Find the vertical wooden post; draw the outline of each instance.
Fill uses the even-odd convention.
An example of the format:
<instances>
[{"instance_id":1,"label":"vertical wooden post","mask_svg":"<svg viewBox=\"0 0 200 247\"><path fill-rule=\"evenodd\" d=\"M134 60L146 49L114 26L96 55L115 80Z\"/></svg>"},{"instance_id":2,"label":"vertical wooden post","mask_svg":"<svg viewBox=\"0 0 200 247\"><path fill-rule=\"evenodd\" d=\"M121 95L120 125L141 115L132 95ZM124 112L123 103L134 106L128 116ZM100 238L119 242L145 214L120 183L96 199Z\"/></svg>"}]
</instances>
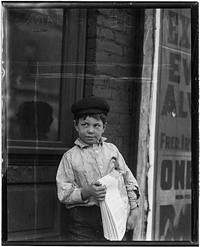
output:
<instances>
[{"instance_id":1,"label":"vertical wooden post","mask_svg":"<svg viewBox=\"0 0 200 247\"><path fill-rule=\"evenodd\" d=\"M145 10L144 31L143 56L143 64L142 73L140 81L141 85L141 100L140 105L139 136L138 147L137 170L137 178L140 188L141 195L140 202L140 211L138 219L138 223L136 228L133 234L133 240L145 240L146 236L147 218L149 210L148 191L148 176L147 176L149 168L149 145L150 121L151 103L152 91L153 69L153 63L155 44L155 27L155 10L151 9Z\"/></svg>"}]
</instances>

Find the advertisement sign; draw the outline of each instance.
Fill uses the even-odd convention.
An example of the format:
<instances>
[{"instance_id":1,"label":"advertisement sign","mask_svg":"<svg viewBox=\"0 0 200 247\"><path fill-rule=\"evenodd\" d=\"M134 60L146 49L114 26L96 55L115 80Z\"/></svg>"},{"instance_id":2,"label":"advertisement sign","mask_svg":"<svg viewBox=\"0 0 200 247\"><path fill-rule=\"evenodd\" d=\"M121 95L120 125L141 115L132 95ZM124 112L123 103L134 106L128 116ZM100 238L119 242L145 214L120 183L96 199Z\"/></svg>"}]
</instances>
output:
<instances>
[{"instance_id":1,"label":"advertisement sign","mask_svg":"<svg viewBox=\"0 0 200 247\"><path fill-rule=\"evenodd\" d=\"M154 224L155 236L155 240L166 241L176 241L191 240L191 104L192 106L191 97L191 16L190 9L163 9L161 13L161 27L159 51L159 63L157 109L156 142L157 140L156 157L156 177L154 205L155 205L155 220Z\"/></svg>"}]
</instances>

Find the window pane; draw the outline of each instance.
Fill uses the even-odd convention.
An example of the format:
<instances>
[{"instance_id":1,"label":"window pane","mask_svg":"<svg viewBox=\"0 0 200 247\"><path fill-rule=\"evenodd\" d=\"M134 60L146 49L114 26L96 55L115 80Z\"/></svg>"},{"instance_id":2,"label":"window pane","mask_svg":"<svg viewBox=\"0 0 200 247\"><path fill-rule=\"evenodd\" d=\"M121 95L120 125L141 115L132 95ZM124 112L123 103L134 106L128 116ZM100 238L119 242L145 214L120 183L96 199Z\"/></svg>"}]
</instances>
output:
<instances>
[{"instance_id":1,"label":"window pane","mask_svg":"<svg viewBox=\"0 0 200 247\"><path fill-rule=\"evenodd\" d=\"M58 134L59 108L61 86L60 82L61 66L62 42L63 18L63 9L33 9L10 9L7 13L7 41L8 39L7 57L8 85L7 89L8 105L7 111L8 131L8 138L16 140L44 140L57 141L59 137Z\"/></svg>"}]
</instances>

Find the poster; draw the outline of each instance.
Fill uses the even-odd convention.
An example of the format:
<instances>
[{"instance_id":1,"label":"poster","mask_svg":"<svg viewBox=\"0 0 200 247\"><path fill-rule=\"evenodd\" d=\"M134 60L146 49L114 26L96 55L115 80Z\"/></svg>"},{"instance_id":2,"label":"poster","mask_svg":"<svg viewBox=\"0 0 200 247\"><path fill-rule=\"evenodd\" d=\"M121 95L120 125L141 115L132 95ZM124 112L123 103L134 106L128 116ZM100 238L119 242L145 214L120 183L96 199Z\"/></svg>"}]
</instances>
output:
<instances>
[{"instance_id":1,"label":"poster","mask_svg":"<svg viewBox=\"0 0 200 247\"><path fill-rule=\"evenodd\" d=\"M191 104L192 106L191 97L191 9L163 9L161 13L161 28L159 50L159 63L157 107L157 130L156 137L157 143L156 166L155 206L155 240L164 241L186 241L191 239Z\"/></svg>"}]
</instances>

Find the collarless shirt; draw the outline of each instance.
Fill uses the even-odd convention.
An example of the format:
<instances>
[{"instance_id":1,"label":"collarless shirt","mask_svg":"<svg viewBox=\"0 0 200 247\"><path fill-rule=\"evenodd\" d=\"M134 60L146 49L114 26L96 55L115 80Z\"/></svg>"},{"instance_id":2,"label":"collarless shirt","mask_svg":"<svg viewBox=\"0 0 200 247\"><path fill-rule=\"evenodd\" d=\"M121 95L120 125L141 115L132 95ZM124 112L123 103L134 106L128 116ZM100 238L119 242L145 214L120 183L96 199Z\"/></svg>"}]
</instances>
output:
<instances>
[{"instance_id":1,"label":"collarless shirt","mask_svg":"<svg viewBox=\"0 0 200 247\"><path fill-rule=\"evenodd\" d=\"M65 204L67 208L71 208L75 206L86 206L99 205L98 201L95 200L92 196L86 200L82 200L81 191L84 187L86 189L92 183L111 172L115 168L117 163L119 169L123 172L124 180L130 204L131 210L137 206L138 206L139 194L138 184L135 178L130 170L126 164L121 154L117 148L114 144L105 142L106 138L102 137L98 144L89 145L85 143L79 138L75 141L75 146L66 152L63 156L60 162L57 173L56 177L58 197L61 202Z\"/></svg>"}]
</instances>

